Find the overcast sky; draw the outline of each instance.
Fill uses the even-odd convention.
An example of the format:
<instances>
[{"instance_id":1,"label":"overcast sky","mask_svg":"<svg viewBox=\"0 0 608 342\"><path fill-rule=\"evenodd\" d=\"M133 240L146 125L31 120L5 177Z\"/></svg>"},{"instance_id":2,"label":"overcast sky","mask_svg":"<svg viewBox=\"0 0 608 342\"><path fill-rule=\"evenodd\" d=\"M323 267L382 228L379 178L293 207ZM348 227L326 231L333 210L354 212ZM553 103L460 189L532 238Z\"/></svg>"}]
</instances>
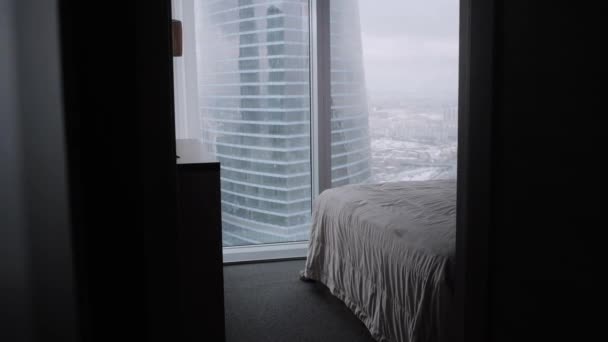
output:
<instances>
[{"instance_id":1,"label":"overcast sky","mask_svg":"<svg viewBox=\"0 0 608 342\"><path fill-rule=\"evenodd\" d=\"M455 101L457 96L459 23L459 0L359 0L364 62L368 90L370 98L375 98L379 95L416 96L435 97L440 101Z\"/></svg>"}]
</instances>

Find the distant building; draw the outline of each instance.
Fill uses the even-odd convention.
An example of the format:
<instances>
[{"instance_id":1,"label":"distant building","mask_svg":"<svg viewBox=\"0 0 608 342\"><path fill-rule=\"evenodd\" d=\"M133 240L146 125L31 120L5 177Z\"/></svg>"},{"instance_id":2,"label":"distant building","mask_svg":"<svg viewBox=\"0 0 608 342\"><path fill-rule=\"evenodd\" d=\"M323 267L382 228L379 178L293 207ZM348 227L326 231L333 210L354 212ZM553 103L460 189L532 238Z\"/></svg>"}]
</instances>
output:
<instances>
[{"instance_id":1,"label":"distant building","mask_svg":"<svg viewBox=\"0 0 608 342\"><path fill-rule=\"evenodd\" d=\"M199 86L203 139L215 153L221 164L221 175L224 246L308 240L311 201L309 45L308 0L273 1L257 0L219 0L202 2L197 5L197 22L205 29L200 31L205 43L199 46ZM370 143L357 2L334 0L331 13L332 51L332 182L334 186L367 181L370 177Z\"/></svg>"},{"instance_id":2,"label":"distant building","mask_svg":"<svg viewBox=\"0 0 608 342\"><path fill-rule=\"evenodd\" d=\"M371 179L371 149L369 127L369 118L363 60L360 21L358 1L346 0L332 0L330 4L331 60L331 92L332 104L331 108L332 140L331 152L332 156L332 186L338 186L366 182Z\"/></svg>"}]
</instances>

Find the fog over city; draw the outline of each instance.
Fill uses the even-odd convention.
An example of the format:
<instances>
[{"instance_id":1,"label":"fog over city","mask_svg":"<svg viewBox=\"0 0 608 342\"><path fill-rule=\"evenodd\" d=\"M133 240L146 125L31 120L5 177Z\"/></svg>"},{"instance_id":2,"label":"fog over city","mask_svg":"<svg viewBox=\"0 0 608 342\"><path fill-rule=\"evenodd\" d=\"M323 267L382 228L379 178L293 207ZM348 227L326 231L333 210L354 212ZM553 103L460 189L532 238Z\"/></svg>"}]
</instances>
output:
<instances>
[{"instance_id":1,"label":"fog over city","mask_svg":"<svg viewBox=\"0 0 608 342\"><path fill-rule=\"evenodd\" d=\"M404 0L385 0L379 1L359 0L363 57L368 98L372 157L373 182L446 178L456 178L458 66L459 22L458 10L459 2L455 0L430 0L424 1Z\"/></svg>"},{"instance_id":2,"label":"fog over city","mask_svg":"<svg viewBox=\"0 0 608 342\"><path fill-rule=\"evenodd\" d=\"M458 10L459 2L455 0L380 0L376 1L359 0L365 72L369 99L373 102L387 98L430 98L438 101L455 103L457 99L458 66Z\"/></svg>"}]
</instances>

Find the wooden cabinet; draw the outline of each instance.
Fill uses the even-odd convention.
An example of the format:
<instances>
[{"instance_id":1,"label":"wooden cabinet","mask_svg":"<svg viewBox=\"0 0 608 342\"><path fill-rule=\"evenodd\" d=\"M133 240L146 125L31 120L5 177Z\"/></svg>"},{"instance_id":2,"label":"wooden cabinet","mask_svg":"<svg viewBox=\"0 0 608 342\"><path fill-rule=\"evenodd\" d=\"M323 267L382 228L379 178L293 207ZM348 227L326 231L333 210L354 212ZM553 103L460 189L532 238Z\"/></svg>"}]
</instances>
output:
<instances>
[{"instance_id":1,"label":"wooden cabinet","mask_svg":"<svg viewBox=\"0 0 608 342\"><path fill-rule=\"evenodd\" d=\"M203 146L197 140L177 140L177 174L178 230L179 283L182 329L183 327L183 341L225 341L222 244L220 190L220 166L218 162L208 157L204 152Z\"/></svg>"}]
</instances>

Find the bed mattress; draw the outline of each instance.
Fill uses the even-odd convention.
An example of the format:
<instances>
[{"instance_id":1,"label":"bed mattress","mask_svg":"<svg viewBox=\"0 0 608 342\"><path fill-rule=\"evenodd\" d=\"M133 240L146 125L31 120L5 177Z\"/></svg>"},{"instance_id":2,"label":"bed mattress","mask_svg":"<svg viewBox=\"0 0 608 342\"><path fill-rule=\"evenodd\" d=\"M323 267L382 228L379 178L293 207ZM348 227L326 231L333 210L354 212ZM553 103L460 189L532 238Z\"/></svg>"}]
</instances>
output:
<instances>
[{"instance_id":1,"label":"bed mattress","mask_svg":"<svg viewBox=\"0 0 608 342\"><path fill-rule=\"evenodd\" d=\"M310 242L305 268L302 272L303 278L318 281L326 285L332 293L343 301L363 322L377 341L405 342L446 341L453 296L451 276L453 272L455 243L456 182L452 180L433 180L433 181L399 182L370 185L349 185L324 191L314 202Z\"/></svg>"}]
</instances>

